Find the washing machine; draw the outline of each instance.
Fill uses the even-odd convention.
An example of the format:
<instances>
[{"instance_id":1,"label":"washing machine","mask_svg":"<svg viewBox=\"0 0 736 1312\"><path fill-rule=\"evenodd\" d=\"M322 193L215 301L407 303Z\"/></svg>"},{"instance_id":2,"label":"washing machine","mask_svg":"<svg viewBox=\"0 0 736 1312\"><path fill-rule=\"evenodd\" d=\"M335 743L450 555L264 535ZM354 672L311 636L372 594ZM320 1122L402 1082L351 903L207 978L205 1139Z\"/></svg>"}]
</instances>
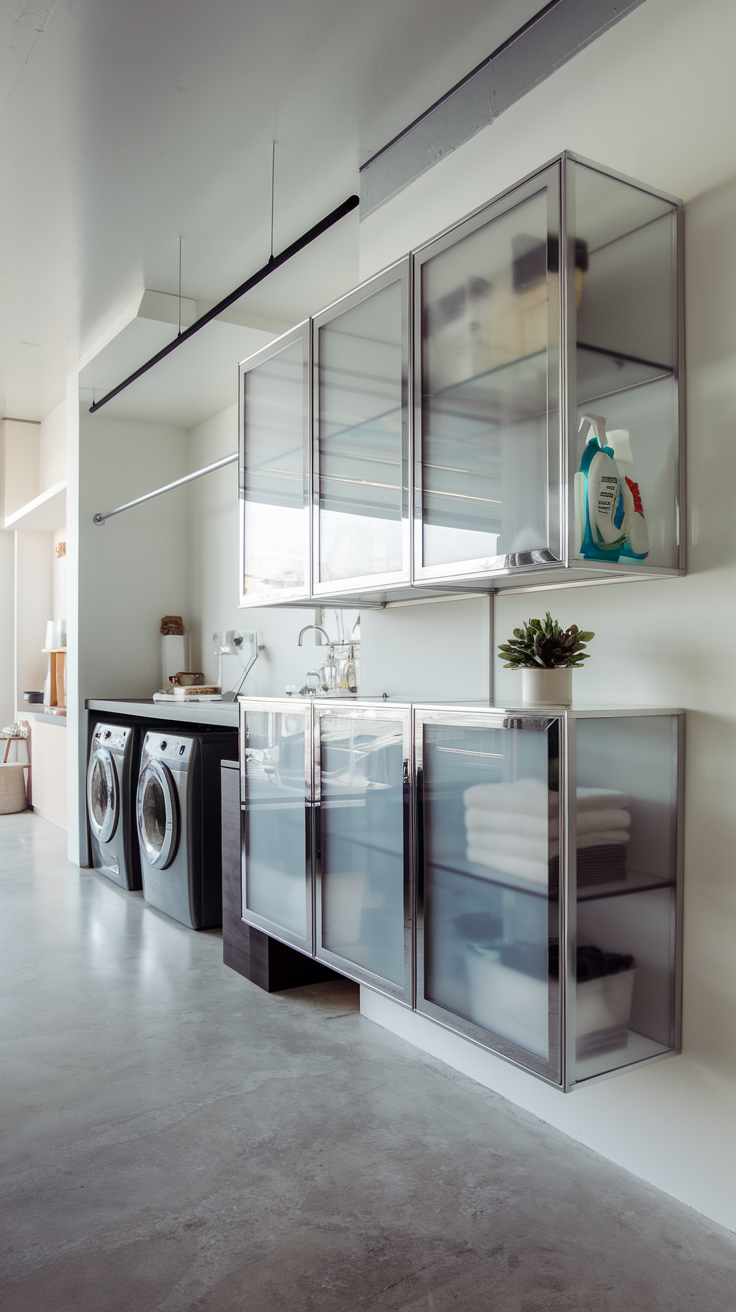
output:
<instances>
[{"instance_id":1,"label":"washing machine","mask_svg":"<svg viewBox=\"0 0 736 1312\"><path fill-rule=\"evenodd\" d=\"M142 870L143 896L147 902L191 929L201 929L222 924L220 761L238 759L238 730L182 732L175 728L148 730L143 739L135 808Z\"/></svg>"},{"instance_id":2,"label":"washing machine","mask_svg":"<svg viewBox=\"0 0 736 1312\"><path fill-rule=\"evenodd\" d=\"M90 830L93 867L125 889L138 890L142 888L139 848L134 819L134 798L138 772L140 737L138 728L130 725L97 722L91 740L87 777L87 804Z\"/></svg>"}]
</instances>

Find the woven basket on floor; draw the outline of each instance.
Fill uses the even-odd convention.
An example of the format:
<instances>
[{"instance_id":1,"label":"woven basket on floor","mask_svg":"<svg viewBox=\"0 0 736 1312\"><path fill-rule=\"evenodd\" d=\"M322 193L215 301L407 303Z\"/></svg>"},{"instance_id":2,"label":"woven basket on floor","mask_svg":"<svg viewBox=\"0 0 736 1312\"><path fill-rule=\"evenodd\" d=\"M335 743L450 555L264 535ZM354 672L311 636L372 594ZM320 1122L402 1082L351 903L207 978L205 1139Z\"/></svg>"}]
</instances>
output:
<instances>
[{"instance_id":1,"label":"woven basket on floor","mask_svg":"<svg viewBox=\"0 0 736 1312\"><path fill-rule=\"evenodd\" d=\"M23 811L27 808L24 768L23 763L14 763L0 764L0 814L8 814Z\"/></svg>"}]
</instances>

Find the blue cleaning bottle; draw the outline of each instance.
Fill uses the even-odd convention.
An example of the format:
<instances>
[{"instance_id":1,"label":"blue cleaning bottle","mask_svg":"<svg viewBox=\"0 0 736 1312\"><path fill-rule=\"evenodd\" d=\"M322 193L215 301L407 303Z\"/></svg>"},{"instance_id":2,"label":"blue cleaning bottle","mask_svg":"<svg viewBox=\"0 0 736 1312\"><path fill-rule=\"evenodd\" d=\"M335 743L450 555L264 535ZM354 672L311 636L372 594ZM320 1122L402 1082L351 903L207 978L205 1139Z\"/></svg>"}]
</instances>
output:
<instances>
[{"instance_id":1,"label":"blue cleaning bottle","mask_svg":"<svg viewBox=\"0 0 736 1312\"><path fill-rule=\"evenodd\" d=\"M584 414L581 418L579 431L586 433L593 431L586 443L579 472L575 474L574 489L576 532L576 552L587 559L618 562L622 548L627 540L627 517L623 489L613 450L606 442L605 418L592 414Z\"/></svg>"}]
</instances>

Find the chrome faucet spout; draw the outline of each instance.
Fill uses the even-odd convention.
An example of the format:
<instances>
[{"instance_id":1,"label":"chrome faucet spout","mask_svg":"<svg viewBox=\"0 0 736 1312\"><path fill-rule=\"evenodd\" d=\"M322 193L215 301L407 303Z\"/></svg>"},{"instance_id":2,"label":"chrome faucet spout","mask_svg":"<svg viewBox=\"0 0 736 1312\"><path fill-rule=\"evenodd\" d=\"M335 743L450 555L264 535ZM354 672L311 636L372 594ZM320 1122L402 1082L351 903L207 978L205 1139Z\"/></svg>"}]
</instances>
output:
<instances>
[{"instance_id":1,"label":"chrome faucet spout","mask_svg":"<svg viewBox=\"0 0 736 1312\"><path fill-rule=\"evenodd\" d=\"M329 646L333 645L332 641L326 631L321 625L311 624L306 626L300 631L298 639L298 644L301 648L303 644L303 637L306 632L313 629L323 634Z\"/></svg>"}]
</instances>

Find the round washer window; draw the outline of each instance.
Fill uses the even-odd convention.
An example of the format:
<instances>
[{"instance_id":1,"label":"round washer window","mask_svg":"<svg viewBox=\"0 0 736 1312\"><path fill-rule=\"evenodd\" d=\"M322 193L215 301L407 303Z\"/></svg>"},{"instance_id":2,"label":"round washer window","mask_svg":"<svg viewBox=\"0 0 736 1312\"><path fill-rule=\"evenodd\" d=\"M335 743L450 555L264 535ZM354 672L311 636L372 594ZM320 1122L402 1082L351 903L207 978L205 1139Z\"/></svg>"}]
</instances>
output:
<instances>
[{"instance_id":1,"label":"round washer window","mask_svg":"<svg viewBox=\"0 0 736 1312\"><path fill-rule=\"evenodd\" d=\"M163 789L159 780L155 775L149 775L145 787L141 807L141 819L144 841L147 849L151 856L158 856L161 852L166 836L166 803Z\"/></svg>"}]
</instances>

